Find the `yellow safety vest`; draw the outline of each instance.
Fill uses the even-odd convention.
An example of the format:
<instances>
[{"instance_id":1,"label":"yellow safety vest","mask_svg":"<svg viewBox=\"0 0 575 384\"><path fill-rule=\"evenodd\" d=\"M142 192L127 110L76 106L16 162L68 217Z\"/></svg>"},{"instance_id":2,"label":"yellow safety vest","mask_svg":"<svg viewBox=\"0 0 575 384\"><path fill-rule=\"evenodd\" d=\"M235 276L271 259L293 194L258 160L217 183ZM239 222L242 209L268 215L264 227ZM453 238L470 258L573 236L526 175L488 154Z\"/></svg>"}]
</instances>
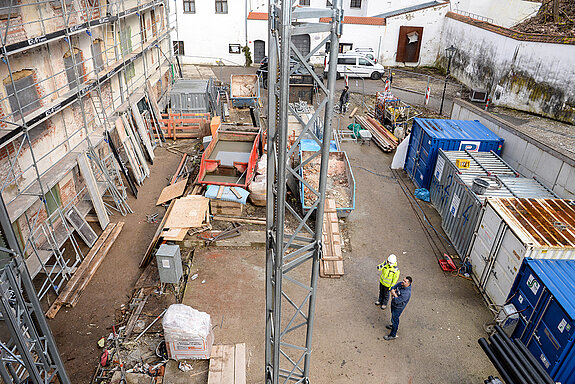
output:
<instances>
[{"instance_id":1,"label":"yellow safety vest","mask_svg":"<svg viewBox=\"0 0 575 384\"><path fill-rule=\"evenodd\" d=\"M391 287L396 284L399 278L400 272L399 268L398 268L396 263L394 264L386 264L382 267L381 272L380 279L380 283L386 287Z\"/></svg>"}]
</instances>

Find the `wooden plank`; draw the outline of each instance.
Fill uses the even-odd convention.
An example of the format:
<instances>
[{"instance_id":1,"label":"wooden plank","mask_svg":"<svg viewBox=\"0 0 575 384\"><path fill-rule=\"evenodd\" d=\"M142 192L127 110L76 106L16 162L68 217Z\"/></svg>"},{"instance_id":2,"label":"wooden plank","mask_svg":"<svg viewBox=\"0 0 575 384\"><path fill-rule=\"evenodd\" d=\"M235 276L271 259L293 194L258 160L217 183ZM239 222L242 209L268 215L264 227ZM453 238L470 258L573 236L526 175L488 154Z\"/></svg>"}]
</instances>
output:
<instances>
[{"instance_id":1,"label":"wooden plank","mask_svg":"<svg viewBox=\"0 0 575 384\"><path fill-rule=\"evenodd\" d=\"M168 186L163 189L155 205L160 205L165 203L177 197L180 197L184 193L188 180L188 176L186 178L174 184Z\"/></svg>"},{"instance_id":2,"label":"wooden plank","mask_svg":"<svg viewBox=\"0 0 575 384\"><path fill-rule=\"evenodd\" d=\"M159 129L160 128L163 128L163 124L161 121L162 118L160 109L153 91L151 84L149 80L147 80L146 83L146 91L148 96L148 100L152 108L152 110L156 117L156 119L160 125Z\"/></svg>"},{"instance_id":3,"label":"wooden plank","mask_svg":"<svg viewBox=\"0 0 575 384\"><path fill-rule=\"evenodd\" d=\"M188 195L188 196L175 200L173 208L165 223L165 227L172 228L178 227L181 228L189 228L198 227L202 225L205 214L209 207L209 199L199 195Z\"/></svg>"},{"instance_id":4,"label":"wooden plank","mask_svg":"<svg viewBox=\"0 0 575 384\"><path fill-rule=\"evenodd\" d=\"M218 190L216 198L219 199L222 197L224 190L224 186L220 186L219 185Z\"/></svg>"},{"instance_id":5,"label":"wooden plank","mask_svg":"<svg viewBox=\"0 0 575 384\"><path fill-rule=\"evenodd\" d=\"M132 114L136 123L136 126L139 133L141 139L152 162L153 163L154 158L154 154L150 139L141 115L137 106L135 102L131 102L131 108Z\"/></svg>"},{"instance_id":6,"label":"wooden plank","mask_svg":"<svg viewBox=\"0 0 575 384\"><path fill-rule=\"evenodd\" d=\"M136 307L132 312L130 317L127 323L125 333L125 339L129 338L143 309L150 295L143 296L143 291L141 288L137 298L141 300Z\"/></svg>"},{"instance_id":7,"label":"wooden plank","mask_svg":"<svg viewBox=\"0 0 575 384\"><path fill-rule=\"evenodd\" d=\"M208 384L223 384L222 376L223 362L223 350L222 345L213 345L210 358L209 365L208 380Z\"/></svg>"},{"instance_id":8,"label":"wooden plank","mask_svg":"<svg viewBox=\"0 0 575 384\"><path fill-rule=\"evenodd\" d=\"M75 273L60 293L58 297L46 313L46 317L50 319L54 318L74 287L83 271L87 269L89 264L99 249L115 227L117 224L110 223L100 236L97 241L77 269Z\"/></svg>"},{"instance_id":9,"label":"wooden plank","mask_svg":"<svg viewBox=\"0 0 575 384\"><path fill-rule=\"evenodd\" d=\"M123 220L117 224L95 256L88 269L80 278L76 288L71 297L69 297L67 303L74 307L77 303L81 295L91 280L120 233L124 225Z\"/></svg>"},{"instance_id":10,"label":"wooden plank","mask_svg":"<svg viewBox=\"0 0 575 384\"><path fill-rule=\"evenodd\" d=\"M189 228L171 228L166 235L162 235L162 238L166 241L183 241L188 232Z\"/></svg>"},{"instance_id":11,"label":"wooden plank","mask_svg":"<svg viewBox=\"0 0 575 384\"><path fill-rule=\"evenodd\" d=\"M229 383L234 383L234 345L222 345L222 383L226 384Z\"/></svg>"},{"instance_id":12,"label":"wooden plank","mask_svg":"<svg viewBox=\"0 0 575 384\"><path fill-rule=\"evenodd\" d=\"M355 107L351 113L350 112L349 118L353 118L357 111L358 111L358 107Z\"/></svg>"},{"instance_id":13,"label":"wooden plank","mask_svg":"<svg viewBox=\"0 0 575 384\"><path fill-rule=\"evenodd\" d=\"M234 371L234 384L246 384L246 356L245 343L240 343L235 345Z\"/></svg>"},{"instance_id":14,"label":"wooden plank","mask_svg":"<svg viewBox=\"0 0 575 384\"><path fill-rule=\"evenodd\" d=\"M93 205L99 220L100 226L103 230L106 228L110 221L101 195L100 195L96 179L90 166L89 161L85 152L79 154L77 159L80 172L84 179Z\"/></svg>"},{"instance_id":15,"label":"wooden plank","mask_svg":"<svg viewBox=\"0 0 575 384\"><path fill-rule=\"evenodd\" d=\"M167 219L172 210L175 201L172 200L164 216L159 224L157 229L145 253L144 254L139 266L141 268L147 265L152 257L152 253L159 239L164 226Z\"/></svg>"},{"instance_id":16,"label":"wooden plank","mask_svg":"<svg viewBox=\"0 0 575 384\"><path fill-rule=\"evenodd\" d=\"M267 220L263 219L254 219L239 217L233 217L217 216L213 216L212 219L218 221L224 221L242 223L265 225Z\"/></svg>"},{"instance_id":17,"label":"wooden plank","mask_svg":"<svg viewBox=\"0 0 575 384\"><path fill-rule=\"evenodd\" d=\"M237 197L235 198L241 199L242 197L240 193L233 187L230 187L230 191Z\"/></svg>"}]
</instances>

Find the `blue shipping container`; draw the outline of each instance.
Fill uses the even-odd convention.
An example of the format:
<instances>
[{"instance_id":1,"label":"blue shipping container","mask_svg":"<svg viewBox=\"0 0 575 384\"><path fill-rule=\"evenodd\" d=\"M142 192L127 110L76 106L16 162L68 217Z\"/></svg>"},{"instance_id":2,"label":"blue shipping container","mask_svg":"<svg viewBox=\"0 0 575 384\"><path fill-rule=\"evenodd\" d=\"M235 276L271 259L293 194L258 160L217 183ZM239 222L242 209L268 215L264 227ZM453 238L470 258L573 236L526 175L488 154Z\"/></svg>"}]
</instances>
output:
<instances>
[{"instance_id":1,"label":"blue shipping container","mask_svg":"<svg viewBox=\"0 0 575 384\"><path fill-rule=\"evenodd\" d=\"M437 158L439 148L448 151L461 151L468 150L474 152L486 152L493 151L500 156L504 140L496 135L478 121L414 118L404 169L418 187L429 189L433 172Z\"/></svg>"},{"instance_id":2,"label":"blue shipping container","mask_svg":"<svg viewBox=\"0 0 575 384\"><path fill-rule=\"evenodd\" d=\"M521 340L555 381L564 384L575 384L575 260L565 260L535 259L525 258L511 290L508 301L515 306L520 315L518 324L512 336Z\"/></svg>"}]
</instances>

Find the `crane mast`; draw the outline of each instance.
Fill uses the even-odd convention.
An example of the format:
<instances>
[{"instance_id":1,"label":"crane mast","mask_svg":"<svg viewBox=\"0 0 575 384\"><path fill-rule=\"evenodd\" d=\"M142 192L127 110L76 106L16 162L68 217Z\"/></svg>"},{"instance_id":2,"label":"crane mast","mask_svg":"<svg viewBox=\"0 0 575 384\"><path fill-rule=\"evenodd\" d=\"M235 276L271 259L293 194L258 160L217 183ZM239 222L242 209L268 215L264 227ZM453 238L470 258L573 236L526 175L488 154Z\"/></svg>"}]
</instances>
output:
<instances>
[{"instance_id":1,"label":"crane mast","mask_svg":"<svg viewBox=\"0 0 575 384\"><path fill-rule=\"evenodd\" d=\"M298 0L270 0L269 4L267 144L266 280L266 325L265 376L266 384L287 383L309 383L310 359L317 285L322 248L321 242L331 131L335 93L336 65L330 65L325 84L315 72L309 60L329 43L329 60L336 64L343 19L342 0L332 0L333 5L318 9L297 6ZM289 102L290 78L296 70L310 75L318 92L313 114L305 123ZM304 184L316 198L308 212L301 212L294 201L286 199L288 177ZM318 156L321 157L318 188L312 187L301 175L302 167ZM302 138L312 138L321 148L301 164L296 153ZM288 143L288 118L290 114L295 116L302 128L292 144ZM312 35L310 52L302 52L292 41L292 36Z\"/></svg>"}]
</instances>

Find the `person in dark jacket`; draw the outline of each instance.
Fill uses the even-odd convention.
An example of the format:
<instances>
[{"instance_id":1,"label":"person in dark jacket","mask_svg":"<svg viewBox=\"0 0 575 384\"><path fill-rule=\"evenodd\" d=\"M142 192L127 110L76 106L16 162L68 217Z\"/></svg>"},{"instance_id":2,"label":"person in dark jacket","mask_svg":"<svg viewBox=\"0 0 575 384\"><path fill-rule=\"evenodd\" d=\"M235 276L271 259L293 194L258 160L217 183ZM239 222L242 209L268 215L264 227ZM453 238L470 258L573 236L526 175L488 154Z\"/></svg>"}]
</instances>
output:
<instances>
[{"instance_id":1,"label":"person in dark jacket","mask_svg":"<svg viewBox=\"0 0 575 384\"><path fill-rule=\"evenodd\" d=\"M399 317L407 305L411 297L411 290L412 278L409 275L393 287L390 292L392 297L391 308L391 325L387 325L386 328L391 329L390 334L384 337L385 340L392 340L397 338L397 332L399 324Z\"/></svg>"},{"instance_id":2,"label":"person in dark jacket","mask_svg":"<svg viewBox=\"0 0 575 384\"><path fill-rule=\"evenodd\" d=\"M340 113L342 113L344 112L344 108L346 108L346 104L348 103L349 99L349 87L347 86L345 86L340 97Z\"/></svg>"}]
</instances>

